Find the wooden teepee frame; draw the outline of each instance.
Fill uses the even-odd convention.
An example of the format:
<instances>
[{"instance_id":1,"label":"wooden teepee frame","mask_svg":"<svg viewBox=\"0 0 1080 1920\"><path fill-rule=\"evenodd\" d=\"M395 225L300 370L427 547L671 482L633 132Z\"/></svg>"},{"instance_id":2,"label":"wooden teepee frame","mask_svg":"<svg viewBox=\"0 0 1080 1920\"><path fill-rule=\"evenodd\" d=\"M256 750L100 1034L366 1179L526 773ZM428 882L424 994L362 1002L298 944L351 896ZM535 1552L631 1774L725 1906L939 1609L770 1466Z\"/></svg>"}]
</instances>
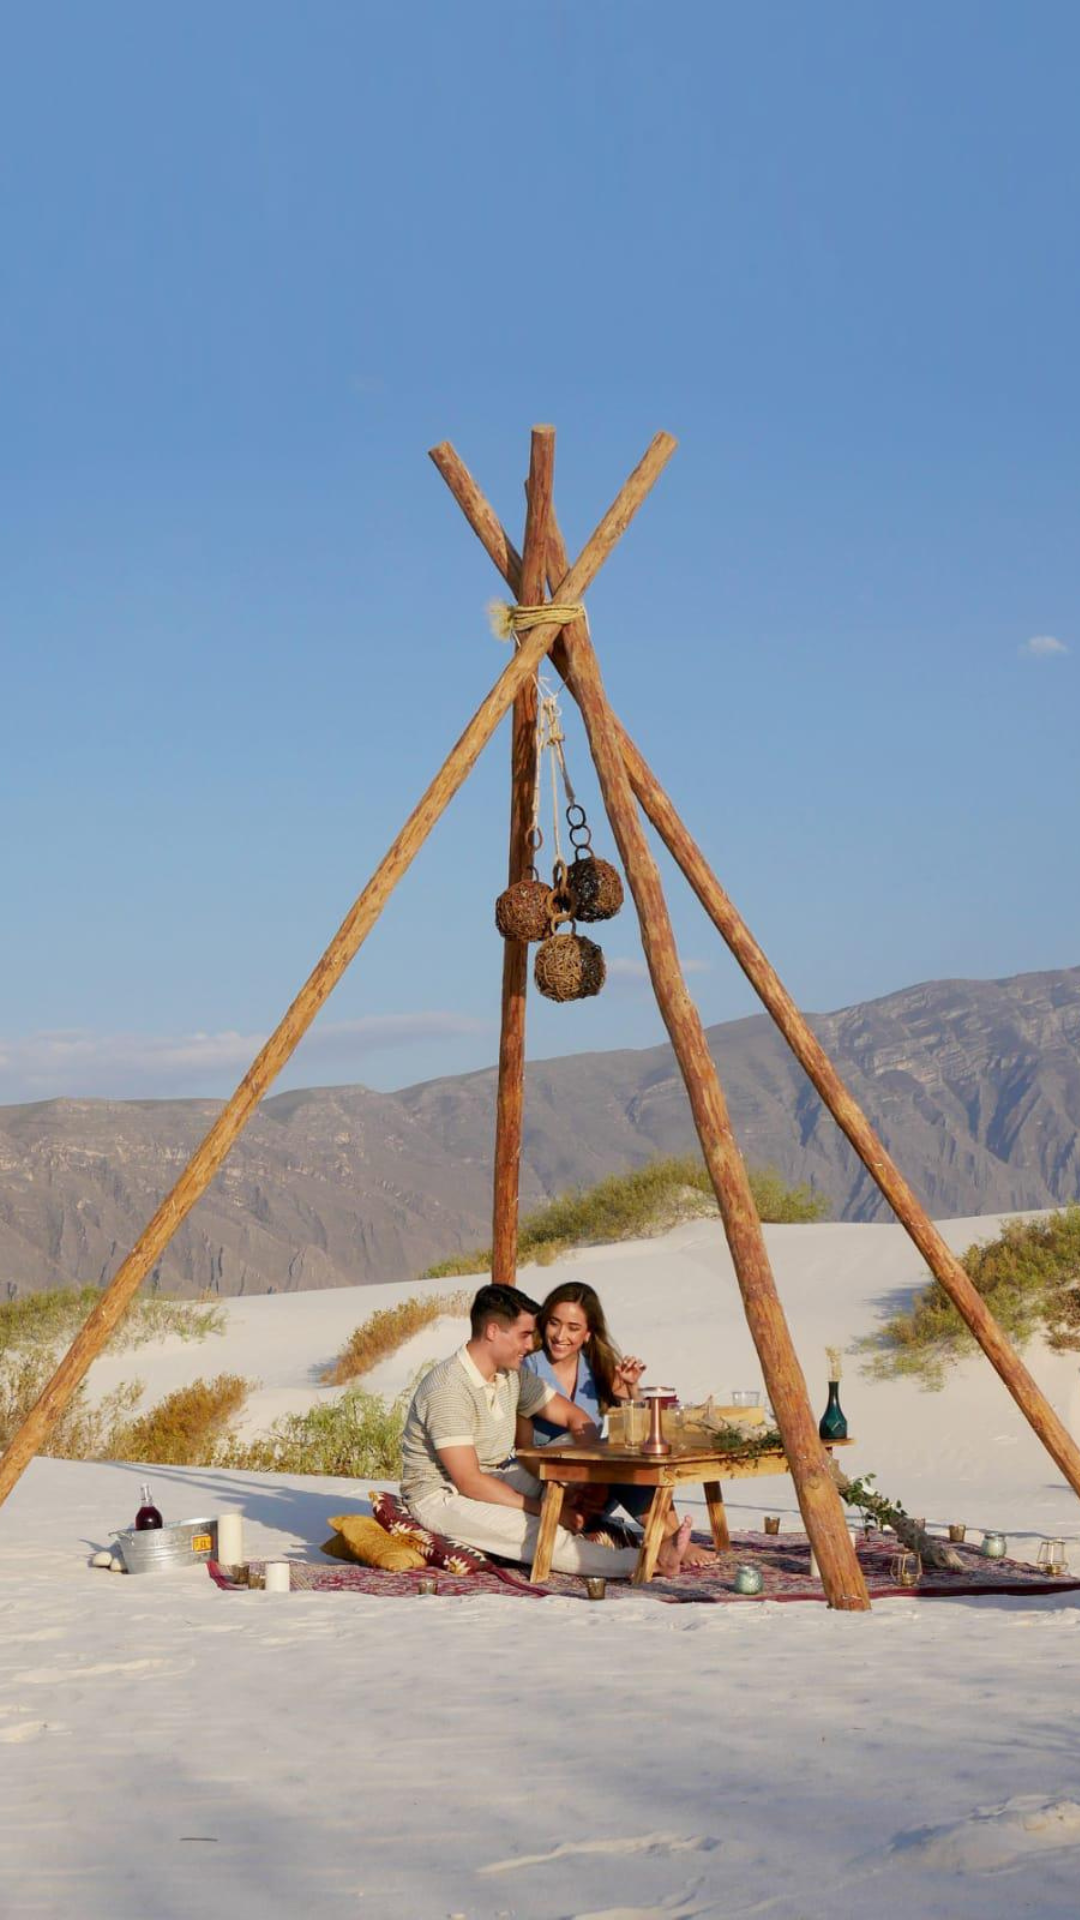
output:
<instances>
[{"instance_id":1,"label":"wooden teepee frame","mask_svg":"<svg viewBox=\"0 0 1080 1920\"><path fill-rule=\"evenodd\" d=\"M535 678L540 662L549 654L581 712L605 805L637 913L652 986L685 1082L696 1128L719 1206L747 1317L807 1530L832 1607L864 1611L870 1604L775 1285L749 1183L701 1022L680 970L668 909L637 806L647 815L849 1141L1073 1489L1080 1494L1080 1451L1005 1338L977 1291L889 1157L608 703L587 623L578 617L564 627L554 620L531 630L468 725L287 1012L94 1308L0 1463L0 1504L29 1464L168 1243L219 1168L262 1097L371 930L391 893L507 711L513 709L509 880L526 872L535 768ZM523 556L518 554L471 475L447 442L430 456L518 602L537 606L548 584L553 602L579 602L676 449L673 437L658 434L571 568L558 528L552 501L554 429L533 429ZM512 1283L516 1271L519 1167L522 1135L527 946L508 941L504 959L494 1181L493 1278Z\"/></svg>"}]
</instances>

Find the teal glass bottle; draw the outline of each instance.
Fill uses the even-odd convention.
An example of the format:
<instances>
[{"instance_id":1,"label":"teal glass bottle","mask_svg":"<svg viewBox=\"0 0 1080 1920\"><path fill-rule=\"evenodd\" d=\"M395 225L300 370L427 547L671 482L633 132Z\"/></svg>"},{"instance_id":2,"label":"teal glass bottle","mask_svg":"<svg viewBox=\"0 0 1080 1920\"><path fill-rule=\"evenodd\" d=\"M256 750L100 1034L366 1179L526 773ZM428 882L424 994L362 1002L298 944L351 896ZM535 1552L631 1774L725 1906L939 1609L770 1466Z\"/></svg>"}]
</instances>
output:
<instances>
[{"instance_id":1,"label":"teal glass bottle","mask_svg":"<svg viewBox=\"0 0 1080 1920\"><path fill-rule=\"evenodd\" d=\"M834 1441L846 1439L848 1435L848 1423L840 1405L839 1396L839 1382L832 1379L829 1383L829 1395L828 1404L819 1424L819 1435L823 1440Z\"/></svg>"}]
</instances>

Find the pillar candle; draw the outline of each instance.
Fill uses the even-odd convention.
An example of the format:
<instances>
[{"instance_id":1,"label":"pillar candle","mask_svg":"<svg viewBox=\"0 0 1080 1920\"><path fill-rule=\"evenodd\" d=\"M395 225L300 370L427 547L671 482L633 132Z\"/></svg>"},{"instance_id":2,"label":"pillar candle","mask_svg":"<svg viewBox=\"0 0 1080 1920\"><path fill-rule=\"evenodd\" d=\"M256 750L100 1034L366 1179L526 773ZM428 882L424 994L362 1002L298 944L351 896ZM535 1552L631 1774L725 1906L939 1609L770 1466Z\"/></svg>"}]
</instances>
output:
<instances>
[{"instance_id":1,"label":"pillar candle","mask_svg":"<svg viewBox=\"0 0 1080 1920\"><path fill-rule=\"evenodd\" d=\"M812 1578L820 1579L820 1571L816 1556L812 1548L810 1549L810 1573Z\"/></svg>"},{"instance_id":2,"label":"pillar candle","mask_svg":"<svg viewBox=\"0 0 1080 1920\"><path fill-rule=\"evenodd\" d=\"M242 1515L238 1513L225 1513L218 1518L218 1546L217 1559L223 1564L233 1566L240 1565L243 1561L243 1524Z\"/></svg>"},{"instance_id":3,"label":"pillar candle","mask_svg":"<svg viewBox=\"0 0 1080 1920\"><path fill-rule=\"evenodd\" d=\"M290 1592L290 1570L288 1562L267 1562L265 1568L265 1591L270 1592Z\"/></svg>"}]
</instances>

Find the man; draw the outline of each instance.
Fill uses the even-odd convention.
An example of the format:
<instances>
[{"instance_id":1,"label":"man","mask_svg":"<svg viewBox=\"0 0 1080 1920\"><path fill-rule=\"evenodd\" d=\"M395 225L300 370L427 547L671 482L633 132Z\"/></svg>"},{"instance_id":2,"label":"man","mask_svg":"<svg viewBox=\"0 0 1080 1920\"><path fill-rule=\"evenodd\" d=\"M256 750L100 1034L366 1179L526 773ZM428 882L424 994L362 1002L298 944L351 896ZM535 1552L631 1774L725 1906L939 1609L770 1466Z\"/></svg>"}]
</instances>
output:
<instances>
[{"instance_id":1,"label":"man","mask_svg":"<svg viewBox=\"0 0 1080 1920\"><path fill-rule=\"evenodd\" d=\"M516 1288L490 1283L479 1290L471 1307L469 1341L456 1353L429 1371L417 1386L403 1430L402 1496L411 1513L426 1527L499 1556L531 1564L537 1538L542 1489L539 1481L511 1457L517 1414L532 1415L543 1409L574 1435L590 1436L596 1431L586 1413L543 1381L520 1370L522 1360L534 1350L537 1303ZM630 1577L637 1562L637 1549L614 1550L578 1537L585 1518L571 1509L557 1532L552 1564L560 1572ZM679 1571L689 1538L690 1521L661 1548L660 1569L669 1574Z\"/></svg>"}]
</instances>

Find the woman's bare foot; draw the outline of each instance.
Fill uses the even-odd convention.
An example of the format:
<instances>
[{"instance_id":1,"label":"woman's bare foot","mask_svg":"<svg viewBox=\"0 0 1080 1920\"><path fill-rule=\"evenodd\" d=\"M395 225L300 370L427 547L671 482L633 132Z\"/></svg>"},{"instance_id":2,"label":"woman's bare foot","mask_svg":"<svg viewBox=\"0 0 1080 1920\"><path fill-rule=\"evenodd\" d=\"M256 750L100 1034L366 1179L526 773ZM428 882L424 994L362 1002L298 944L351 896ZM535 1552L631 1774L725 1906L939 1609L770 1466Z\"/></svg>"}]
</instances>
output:
<instances>
[{"instance_id":1,"label":"woman's bare foot","mask_svg":"<svg viewBox=\"0 0 1080 1920\"><path fill-rule=\"evenodd\" d=\"M714 1549L688 1544L682 1559L682 1565L689 1567L699 1567L711 1564L716 1558ZM665 1530L665 1540L672 1541L675 1537L680 1524L677 1516L671 1512Z\"/></svg>"},{"instance_id":2,"label":"woman's bare foot","mask_svg":"<svg viewBox=\"0 0 1080 1920\"><path fill-rule=\"evenodd\" d=\"M692 1528L692 1520L688 1517L682 1521L675 1533L663 1542L660 1548L657 1561L658 1570L669 1578L678 1575L683 1566L689 1545Z\"/></svg>"}]
</instances>

